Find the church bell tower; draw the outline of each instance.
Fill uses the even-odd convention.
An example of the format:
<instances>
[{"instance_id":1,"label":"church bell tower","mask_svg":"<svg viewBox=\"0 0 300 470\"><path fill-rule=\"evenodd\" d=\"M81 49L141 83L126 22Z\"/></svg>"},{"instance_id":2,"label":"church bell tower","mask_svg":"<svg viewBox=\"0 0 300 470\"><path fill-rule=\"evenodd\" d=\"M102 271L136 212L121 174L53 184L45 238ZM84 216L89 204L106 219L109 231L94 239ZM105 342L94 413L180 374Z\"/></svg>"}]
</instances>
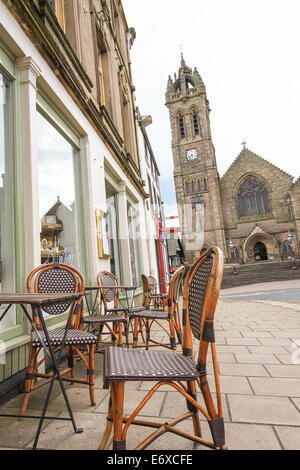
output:
<instances>
[{"instance_id":1,"label":"church bell tower","mask_svg":"<svg viewBox=\"0 0 300 470\"><path fill-rule=\"evenodd\" d=\"M182 240L186 258L190 264L199 253L203 246L219 246L226 254L225 237L219 189L219 180L214 147L212 142L209 117L210 111L205 86L197 69L193 70L187 66L181 54L181 64L178 74L174 73L174 79L169 76L166 95L166 105L169 110L172 135L172 147L174 166L174 179L178 209L180 220Z\"/></svg>"}]
</instances>

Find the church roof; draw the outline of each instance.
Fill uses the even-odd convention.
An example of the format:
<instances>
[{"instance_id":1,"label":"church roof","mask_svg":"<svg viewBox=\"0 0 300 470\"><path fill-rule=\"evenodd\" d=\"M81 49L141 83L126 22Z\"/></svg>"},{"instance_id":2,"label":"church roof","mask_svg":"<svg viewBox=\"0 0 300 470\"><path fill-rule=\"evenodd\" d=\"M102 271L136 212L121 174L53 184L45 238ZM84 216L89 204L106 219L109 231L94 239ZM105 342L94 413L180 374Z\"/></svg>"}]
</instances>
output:
<instances>
[{"instance_id":1,"label":"church roof","mask_svg":"<svg viewBox=\"0 0 300 470\"><path fill-rule=\"evenodd\" d=\"M247 148L245 146L236 158L232 163L223 176L222 175L221 181L230 173L234 170L234 168L242 159L246 159L248 157L254 157L260 160L266 164L272 167L286 176L293 179L294 177L280 168L275 165Z\"/></svg>"}]
</instances>

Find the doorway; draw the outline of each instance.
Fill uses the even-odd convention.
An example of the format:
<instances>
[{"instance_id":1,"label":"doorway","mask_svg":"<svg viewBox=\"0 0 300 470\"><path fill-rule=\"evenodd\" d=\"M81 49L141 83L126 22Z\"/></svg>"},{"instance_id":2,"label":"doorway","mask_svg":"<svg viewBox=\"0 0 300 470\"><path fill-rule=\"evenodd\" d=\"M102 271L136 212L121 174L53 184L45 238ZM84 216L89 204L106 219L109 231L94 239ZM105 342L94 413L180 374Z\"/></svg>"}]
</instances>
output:
<instances>
[{"instance_id":1,"label":"doorway","mask_svg":"<svg viewBox=\"0 0 300 470\"><path fill-rule=\"evenodd\" d=\"M258 242L254 247L254 255L255 261L261 261L268 260L268 255L266 247L264 243L260 242Z\"/></svg>"}]
</instances>

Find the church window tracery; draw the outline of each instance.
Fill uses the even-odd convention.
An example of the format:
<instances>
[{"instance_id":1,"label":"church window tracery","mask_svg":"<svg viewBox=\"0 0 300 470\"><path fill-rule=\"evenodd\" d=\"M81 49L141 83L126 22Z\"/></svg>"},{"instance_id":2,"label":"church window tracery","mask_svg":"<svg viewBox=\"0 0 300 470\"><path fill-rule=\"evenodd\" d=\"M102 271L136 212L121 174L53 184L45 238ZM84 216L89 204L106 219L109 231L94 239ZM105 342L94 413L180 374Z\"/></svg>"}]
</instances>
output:
<instances>
[{"instance_id":1,"label":"church window tracery","mask_svg":"<svg viewBox=\"0 0 300 470\"><path fill-rule=\"evenodd\" d=\"M268 191L265 185L259 180L254 176L247 176L241 184L238 190L237 197L237 203L238 213L239 217L244 217L267 214L271 212L269 200Z\"/></svg>"}]
</instances>

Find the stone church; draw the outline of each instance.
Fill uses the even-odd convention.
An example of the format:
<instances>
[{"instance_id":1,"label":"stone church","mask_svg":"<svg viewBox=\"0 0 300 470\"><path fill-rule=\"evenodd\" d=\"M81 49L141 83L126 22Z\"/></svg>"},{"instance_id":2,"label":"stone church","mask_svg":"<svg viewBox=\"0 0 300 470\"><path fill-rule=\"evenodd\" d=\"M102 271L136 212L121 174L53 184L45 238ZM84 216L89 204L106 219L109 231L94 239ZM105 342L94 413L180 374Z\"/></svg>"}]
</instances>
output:
<instances>
[{"instance_id":1,"label":"stone church","mask_svg":"<svg viewBox=\"0 0 300 470\"><path fill-rule=\"evenodd\" d=\"M174 178L177 202L182 231L181 235L186 258L191 263L203 247L215 245L221 248L227 260L233 259L241 263L289 259L300 254L299 236L300 226L300 177L296 180L290 175L247 148L245 142L240 153L221 179L218 173L216 157L210 129L210 111L205 86L197 69L188 67L182 55L180 69L173 79L169 76L166 95L166 105L169 110L172 135L172 146L174 165Z\"/></svg>"}]
</instances>

